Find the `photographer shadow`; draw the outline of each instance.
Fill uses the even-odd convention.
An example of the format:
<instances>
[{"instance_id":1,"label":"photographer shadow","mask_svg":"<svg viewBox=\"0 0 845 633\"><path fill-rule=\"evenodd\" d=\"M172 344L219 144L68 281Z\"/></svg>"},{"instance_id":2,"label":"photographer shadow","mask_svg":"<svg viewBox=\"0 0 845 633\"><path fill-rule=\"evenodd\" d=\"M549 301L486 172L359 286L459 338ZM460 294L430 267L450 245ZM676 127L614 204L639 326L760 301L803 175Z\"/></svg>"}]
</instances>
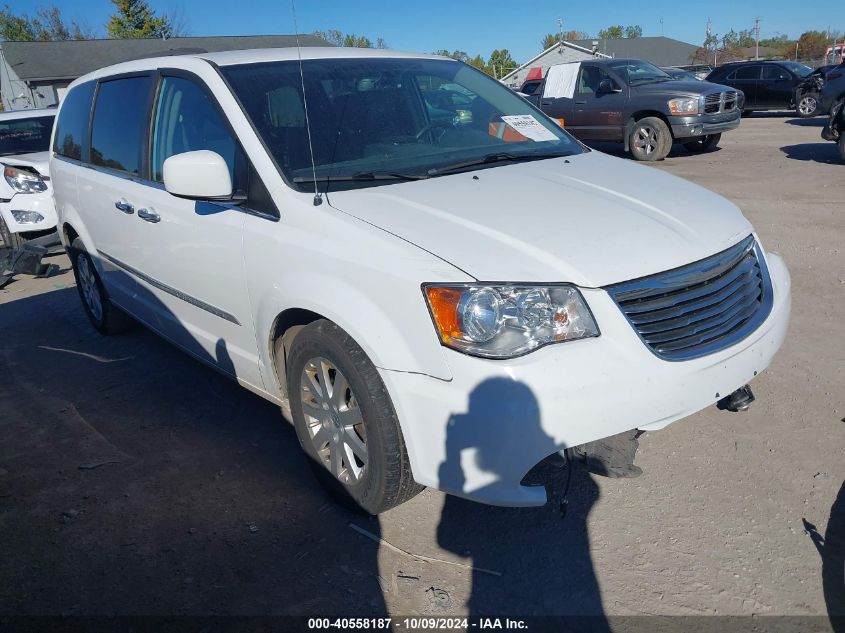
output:
<instances>
[{"instance_id":1,"label":"photographer shadow","mask_svg":"<svg viewBox=\"0 0 845 633\"><path fill-rule=\"evenodd\" d=\"M586 520L590 509L599 497L598 487L588 473L559 458L542 476L548 490L561 487L571 473L567 515L562 521L556 504L526 508L506 508L484 505L450 495L446 497L437 532L438 544L445 549L470 559L474 567L471 592L467 605L469 616L543 615L573 615L591 631L610 631L604 616L600 590L593 569ZM523 383L507 379L489 379L478 385L470 395L468 412L450 418L446 442L446 458L439 470L440 482L450 482L450 488L467 492L482 498L505 480L512 481L513 474L505 472L508 467L501 458L501 446L512 447L514 463L524 463L519 454L523 447L545 447L545 454L552 455L564 449L542 430L539 405L531 390ZM467 491L468 480L461 461L474 458L476 466L488 475L489 484ZM508 419L508 424L491 424L494 414L496 420ZM498 570L501 576L491 574L484 570Z\"/></svg>"}]
</instances>

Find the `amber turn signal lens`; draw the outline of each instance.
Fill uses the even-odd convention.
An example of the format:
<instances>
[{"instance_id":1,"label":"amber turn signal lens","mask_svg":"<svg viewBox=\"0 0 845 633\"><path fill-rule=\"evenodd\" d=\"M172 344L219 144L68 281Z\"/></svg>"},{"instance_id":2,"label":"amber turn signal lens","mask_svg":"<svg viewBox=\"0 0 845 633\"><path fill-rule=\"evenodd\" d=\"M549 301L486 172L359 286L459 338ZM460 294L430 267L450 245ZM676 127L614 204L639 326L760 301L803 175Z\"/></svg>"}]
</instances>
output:
<instances>
[{"instance_id":1,"label":"amber turn signal lens","mask_svg":"<svg viewBox=\"0 0 845 633\"><path fill-rule=\"evenodd\" d=\"M458 316L458 306L465 289L450 287L428 287L424 289L440 336L443 341L448 341L453 338L460 338L461 334Z\"/></svg>"}]
</instances>

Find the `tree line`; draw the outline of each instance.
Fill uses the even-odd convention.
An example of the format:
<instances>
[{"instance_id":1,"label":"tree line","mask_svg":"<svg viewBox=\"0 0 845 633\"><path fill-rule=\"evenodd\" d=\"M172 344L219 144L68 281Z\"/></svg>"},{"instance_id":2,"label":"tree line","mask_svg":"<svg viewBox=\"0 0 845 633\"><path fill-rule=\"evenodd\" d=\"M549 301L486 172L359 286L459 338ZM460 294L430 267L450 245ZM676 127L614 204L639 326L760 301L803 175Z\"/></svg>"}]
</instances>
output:
<instances>
[{"instance_id":1,"label":"tree line","mask_svg":"<svg viewBox=\"0 0 845 633\"><path fill-rule=\"evenodd\" d=\"M843 36L838 32L830 32L810 30L803 32L796 40L784 34L759 39L760 56L764 58L794 59L810 61L821 60L829 46L836 42L842 42ZM720 36L711 33L707 35L703 44L696 52L692 60L695 63L722 63L747 59L752 48L756 50L757 44L753 28L737 31L731 29L727 34Z\"/></svg>"}]
</instances>

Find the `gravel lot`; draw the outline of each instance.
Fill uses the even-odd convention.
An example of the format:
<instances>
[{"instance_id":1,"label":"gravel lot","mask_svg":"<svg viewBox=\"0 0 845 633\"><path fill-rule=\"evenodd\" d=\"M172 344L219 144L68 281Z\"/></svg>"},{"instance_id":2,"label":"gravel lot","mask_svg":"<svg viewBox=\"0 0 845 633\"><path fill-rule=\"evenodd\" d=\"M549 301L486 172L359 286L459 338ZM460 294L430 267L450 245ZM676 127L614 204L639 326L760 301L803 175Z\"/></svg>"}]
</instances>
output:
<instances>
[{"instance_id":1,"label":"gravel lot","mask_svg":"<svg viewBox=\"0 0 845 633\"><path fill-rule=\"evenodd\" d=\"M766 248L783 254L793 277L793 315L789 338L771 368L752 384L758 401L746 414L731 414L712 408L642 439L637 462L646 472L637 480L611 480L575 472L569 515L561 521L555 508L507 509L486 507L429 491L378 519L360 517L333 504L314 481L294 435L276 409L142 329L109 339L97 336L84 318L65 256L51 258L64 272L48 279L19 278L0 292L0 563L0 614L270 614L347 615L408 614L809 615L845 614L842 586L845 459L845 330L842 313L845 290L845 166L839 162L834 144L819 139L822 121L756 115L724 137L720 151L691 157L680 147L656 167L720 192L740 206L755 226ZM350 523L408 552L493 570L497 575L437 562L424 562L377 543L350 527Z\"/></svg>"}]
</instances>

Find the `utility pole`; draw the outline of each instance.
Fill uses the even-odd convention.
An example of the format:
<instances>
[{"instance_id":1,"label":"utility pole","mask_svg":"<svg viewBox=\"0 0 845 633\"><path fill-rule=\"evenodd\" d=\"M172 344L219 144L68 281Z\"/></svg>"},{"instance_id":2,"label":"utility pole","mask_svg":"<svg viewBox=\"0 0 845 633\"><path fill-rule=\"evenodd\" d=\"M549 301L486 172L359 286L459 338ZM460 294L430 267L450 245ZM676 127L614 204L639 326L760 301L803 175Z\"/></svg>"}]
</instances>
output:
<instances>
[{"instance_id":1,"label":"utility pole","mask_svg":"<svg viewBox=\"0 0 845 633\"><path fill-rule=\"evenodd\" d=\"M760 17L755 17L755 60L759 60L759 27Z\"/></svg>"},{"instance_id":2,"label":"utility pole","mask_svg":"<svg viewBox=\"0 0 845 633\"><path fill-rule=\"evenodd\" d=\"M664 21L663 17L660 17L659 21L661 29L661 36L664 36Z\"/></svg>"},{"instance_id":3,"label":"utility pole","mask_svg":"<svg viewBox=\"0 0 845 633\"><path fill-rule=\"evenodd\" d=\"M560 50L562 50L563 40L563 19L559 17L557 21L558 22L559 30L559 42Z\"/></svg>"}]
</instances>

